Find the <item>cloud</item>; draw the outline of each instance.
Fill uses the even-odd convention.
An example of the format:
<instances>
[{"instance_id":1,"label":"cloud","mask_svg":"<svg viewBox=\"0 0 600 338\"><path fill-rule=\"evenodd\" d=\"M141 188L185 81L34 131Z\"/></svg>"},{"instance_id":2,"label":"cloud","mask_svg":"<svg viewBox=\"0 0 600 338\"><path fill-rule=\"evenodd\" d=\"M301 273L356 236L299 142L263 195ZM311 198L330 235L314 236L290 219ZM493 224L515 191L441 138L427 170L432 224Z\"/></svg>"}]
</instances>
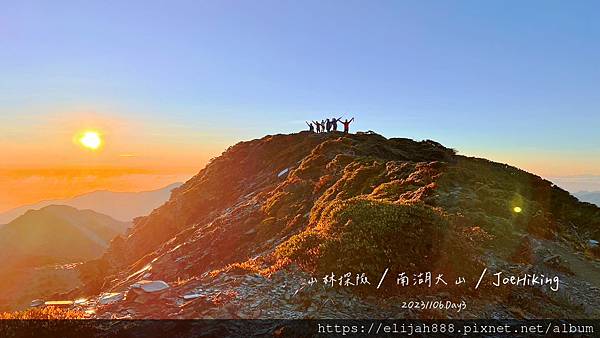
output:
<instances>
[{"instance_id":1,"label":"cloud","mask_svg":"<svg viewBox=\"0 0 600 338\"><path fill-rule=\"evenodd\" d=\"M43 200L68 198L85 193L98 190L125 191L142 191L156 189L175 182L182 182L187 180L193 175L192 173L162 172L154 170L123 168L106 168L98 169L76 168L67 168L65 169L22 169L0 170L0 191L11 193L0 194L0 211L38 202Z\"/></svg>"},{"instance_id":2,"label":"cloud","mask_svg":"<svg viewBox=\"0 0 600 338\"><path fill-rule=\"evenodd\" d=\"M551 177L547 178L558 186L572 193L584 191L600 191L600 175L578 175L574 176L563 176Z\"/></svg>"}]
</instances>

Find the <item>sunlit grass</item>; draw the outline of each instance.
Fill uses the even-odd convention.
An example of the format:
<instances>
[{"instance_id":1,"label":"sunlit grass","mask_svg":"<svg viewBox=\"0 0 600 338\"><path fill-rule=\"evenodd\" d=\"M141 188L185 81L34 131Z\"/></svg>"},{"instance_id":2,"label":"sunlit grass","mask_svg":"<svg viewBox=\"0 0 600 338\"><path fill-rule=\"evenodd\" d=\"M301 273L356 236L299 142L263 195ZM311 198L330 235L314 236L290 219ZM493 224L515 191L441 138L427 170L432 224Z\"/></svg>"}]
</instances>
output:
<instances>
[{"instance_id":1,"label":"sunlit grass","mask_svg":"<svg viewBox=\"0 0 600 338\"><path fill-rule=\"evenodd\" d=\"M89 315L84 312L67 309L57 308L59 307L44 307L42 308L34 308L23 311L7 312L0 313L0 319L4 319L8 320L13 319L17 319L21 320L28 319L84 319L89 318Z\"/></svg>"}]
</instances>

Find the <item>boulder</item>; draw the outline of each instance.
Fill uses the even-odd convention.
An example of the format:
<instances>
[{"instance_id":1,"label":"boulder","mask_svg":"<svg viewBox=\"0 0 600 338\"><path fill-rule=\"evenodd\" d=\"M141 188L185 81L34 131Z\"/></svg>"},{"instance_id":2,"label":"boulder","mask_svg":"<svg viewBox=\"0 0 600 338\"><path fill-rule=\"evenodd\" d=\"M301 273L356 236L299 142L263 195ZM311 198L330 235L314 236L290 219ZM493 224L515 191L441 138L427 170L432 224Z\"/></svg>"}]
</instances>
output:
<instances>
[{"instance_id":1,"label":"boulder","mask_svg":"<svg viewBox=\"0 0 600 338\"><path fill-rule=\"evenodd\" d=\"M198 298L203 296L203 295L195 293L191 294L187 294L182 296L183 299L185 300L189 300Z\"/></svg>"},{"instance_id":2,"label":"boulder","mask_svg":"<svg viewBox=\"0 0 600 338\"><path fill-rule=\"evenodd\" d=\"M98 303L102 305L106 305L118 302L124 299L125 295L124 293L120 292L118 293L105 293L101 295L98 301Z\"/></svg>"},{"instance_id":3,"label":"boulder","mask_svg":"<svg viewBox=\"0 0 600 338\"><path fill-rule=\"evenodd\" d=\"M171 287L165 282L161 280L156 281L142 280L130 286L135 289L140 289L148 293L161 292Z\"/></svg>"},{"instance_id":4,"label":"boulder","mask_svg":"<svg viewBox=\"0 0 600 338\"><path fill-rule=\"evenodd\" d=\"M32 300L30 304L30 307L37 307L45 304L44 300L38 299L34 299L36 300Z\"/></svg>"},{"instance_id":5,"label":"boulder","mask_svg":"<svg viewBox=\"0 0 600 338\"><path fill-rule=\"evenodd\" d=\"M280 178L284 177L288 174L289 170L289 168L287 168L278 173L277 177Z\"/></svg>"}]
</instances>

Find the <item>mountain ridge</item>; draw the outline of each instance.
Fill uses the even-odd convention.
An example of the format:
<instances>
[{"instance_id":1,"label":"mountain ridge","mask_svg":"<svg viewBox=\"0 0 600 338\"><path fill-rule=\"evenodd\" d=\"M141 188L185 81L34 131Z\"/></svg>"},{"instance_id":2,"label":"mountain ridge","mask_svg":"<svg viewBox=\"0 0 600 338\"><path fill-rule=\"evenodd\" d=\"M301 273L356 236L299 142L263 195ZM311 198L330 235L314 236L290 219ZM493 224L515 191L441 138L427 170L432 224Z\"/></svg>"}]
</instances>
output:
<instances>
[{"instance_id":1,"label":"mountain ridge","mask_svg":"<svg viewBox=\"0 0 600 338\"><path fill-rule=\"evenodd\" d=\"M49 205L69 205L81 210L90 209L108 215L118 220L127 222L133 220L133 218L145 215L163 203L169 198L171 191L179 187L182 183L177 182L158 189L136 192L117 192L106 190L98 190L78 195L71 198L52 200L46 200L31 204L11 209L0 213L0 224L6 224L29 210L37 210Z\"/></svg>"},{"instance_id":2,"label":"mountain ridge","mask_svg":"<svg viewBox=\"0 0 600 338\"><path fill-rule=\"evenodd\" d=\"M37 210L30 210L17 218L0 229L0 257L18 254L51 255L59 259L91 259L102 254L103 250L109 245L110 240L120 233L124 233L131 223L114 220L109 216L90 210L80 210L69 206L59 205L50 205ZM50 243L46 242L50 237L54 238L54 242ZM48 247L50 251L39 249L43 246ZM68 233L77 237L66 238ZM64 252L65 255L57 255L58 252ZM84 240L84 244L76 243ZM8 264L12 261L6 260Z\"/></svg>"},{"instance_id":3,"label":"mountain ridge","mask_svg":"<svg viewBox=\"0 0 600 338\"><path fill-rule=\"evenodd\" d=\"M174 192L168 201L145 217L138 218L128 235L115 238L103 256L78 267L82 285L63 297L90 297L83 309L93 310L97 319L123 315L129 318L402 318L513 318L519 316L553 318L592 318L600 314L600 251L592 244L600 238L600 208L580 201L548 180L508 165L460 155L434 141L384 137L374 133L345 134L337 132L322 134L305 133L270 135L230 147ZM522 271L557 275L568 286L555 293L546 288L535 292L516 287L494 288L488 279L477 292L454 285L444 288L400 288L393 282L400 273L437 272L448 278L463 277L474 284L484 269L516 274ZM424 300L463 299L470 304L460 315L437 309L420 313L407 312L399 307L409 296ZM317 281L328 274L364 273L372 284L357 286L356 291L307 283L315 276ZM137 292L136 285L146 278L167 283L170 287L156 295ZM103 292L118 295L119 300L107 305L100 302ZM375 290L373 285L388 268L392 277Z\"/></svg>"},{"instance_id":4,"label":"mountain ridge","mask_svg":"<svg viewBox=\"0 0 600 338\"><path fill-rule=\"evenodd\" d=\"M114 237L125 232L129 228L130 223L117 221L109 216L90 210L79 210L69 206L51 205L38 210L30 210L0 229L0 259L3 265L0 274L0 309L7 309L23 307L34 297L38 297L48 292L66 291L77 286L80 282L74 267L84 261L100 257Z\"/></svg>"},{"instance_id":5,"label":"mountain ridge","mask_svg":"<svg viewBox=\"0 0 600 338\"><path fill-rule=\"evenodd\" d=\"M592 203L598 206L600 206L600 191L581 191L574 194L574 196L575 196L582 201Z\"/></svg>"}]
</instances>

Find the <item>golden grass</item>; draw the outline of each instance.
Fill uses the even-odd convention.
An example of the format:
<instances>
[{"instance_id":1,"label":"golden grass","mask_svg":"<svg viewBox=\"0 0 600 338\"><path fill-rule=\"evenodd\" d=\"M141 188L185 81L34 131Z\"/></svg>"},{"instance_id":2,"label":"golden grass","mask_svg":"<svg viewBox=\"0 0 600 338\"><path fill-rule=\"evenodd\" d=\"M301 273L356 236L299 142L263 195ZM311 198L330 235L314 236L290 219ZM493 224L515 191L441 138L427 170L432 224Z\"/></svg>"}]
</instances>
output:
<instances>
[{"instance_id":1,"label":"golden grass","mask_svg":"<svg viewBox=\"0 0 600 338\"><path fill-rule=\"evenodd\" d=\"M37 320L60 319L84 319L89 318L89 315L84 312L69 309L65 309L56 307L45 307L41 308L34 308L22 311L8 312L0 313L0 319L9 320Z\"/></svg>"}]
</instances>

